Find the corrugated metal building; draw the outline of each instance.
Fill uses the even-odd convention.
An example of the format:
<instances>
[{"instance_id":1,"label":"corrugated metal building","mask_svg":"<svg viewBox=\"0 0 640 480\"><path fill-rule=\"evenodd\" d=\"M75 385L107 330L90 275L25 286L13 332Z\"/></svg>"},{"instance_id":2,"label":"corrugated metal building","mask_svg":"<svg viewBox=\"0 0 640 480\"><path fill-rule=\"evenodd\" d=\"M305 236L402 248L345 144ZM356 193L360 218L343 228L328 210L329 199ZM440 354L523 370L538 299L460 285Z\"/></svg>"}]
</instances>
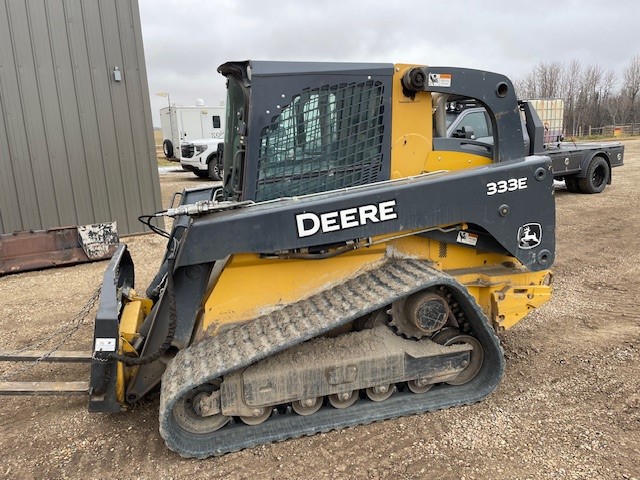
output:
<instances>
[{"instance_id":1,"label":"corrugated metal building","mask_svg":"<svg viewBox=\"0 0 640 480\"><path fill-rule=\"evenodd\" d=\"M139 12L137 0L0 0L0 233L116 220L120 234L134 233L144 230L136 218L142 213L151 213L160 209L161 202Z\"/></svg>"}]
</instances>

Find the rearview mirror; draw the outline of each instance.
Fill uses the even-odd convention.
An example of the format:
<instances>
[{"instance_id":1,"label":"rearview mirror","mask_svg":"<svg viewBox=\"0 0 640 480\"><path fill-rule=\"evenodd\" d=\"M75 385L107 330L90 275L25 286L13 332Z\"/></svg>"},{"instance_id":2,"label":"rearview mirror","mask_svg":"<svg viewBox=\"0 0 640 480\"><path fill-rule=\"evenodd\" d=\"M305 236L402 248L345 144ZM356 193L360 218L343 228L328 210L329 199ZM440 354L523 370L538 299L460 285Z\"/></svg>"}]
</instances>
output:
<instances>
[{"instance_id":1,"label":"rearview mirror","mask_svg":"<svg viewBox=\"0 0 640 480\"><path fill-rule=\"evenodd\" d=\"M463 126L461 130L462 135L461 138L470 139L475 139L474 129L470 126Z\"/></svg>"}]
</instances>

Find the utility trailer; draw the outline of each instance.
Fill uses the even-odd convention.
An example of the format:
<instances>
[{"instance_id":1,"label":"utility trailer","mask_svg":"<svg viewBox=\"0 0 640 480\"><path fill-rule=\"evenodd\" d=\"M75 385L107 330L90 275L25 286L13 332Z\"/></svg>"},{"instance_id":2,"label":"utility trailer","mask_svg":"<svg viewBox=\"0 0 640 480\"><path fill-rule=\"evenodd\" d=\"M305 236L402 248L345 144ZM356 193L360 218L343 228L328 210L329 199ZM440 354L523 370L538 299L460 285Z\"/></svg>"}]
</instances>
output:
<instances>
[{"instance_id":1,"label":"utility trailer","mask_svg":"<svg viewBox=\"0 0 640 480\"><path fill-rule=\"evenodd\" d=\"M535 108L546 108L545 100L519 100L522 120L522 131L528 155L544 155L551 158L554 177L558 180L564 180L568 191L575 193L600 193L612 180L612 168L623 165L624 147L621 142L605 142L601 143L587 142L576 143L563 141L558 121L553 115L543 121ZM491 155L494 128L485 109L474 102L465 99L450 103L444 108L446 121L446 132L439 132L449 139L460 139L460 149L479 151L485 150L487 155ZM552 105L548 108L557 112L557 105Z\"/></svg>"},{"instance_id":2,"label":"utility trailer","mask_svg":"<svg viewBox=\"0 0 640 480\"><path fill-rule=\"evenodd\" d=\"M182 157L182 145L200 139L217 139L221 141L224 136L225 110L224 105L218 106L206 106L202 100L198 99L195 106L177 106L173 105L160 109L161 124L163 136L163 153L168 160L180 161Z\"/></svg>"}]
</instances>

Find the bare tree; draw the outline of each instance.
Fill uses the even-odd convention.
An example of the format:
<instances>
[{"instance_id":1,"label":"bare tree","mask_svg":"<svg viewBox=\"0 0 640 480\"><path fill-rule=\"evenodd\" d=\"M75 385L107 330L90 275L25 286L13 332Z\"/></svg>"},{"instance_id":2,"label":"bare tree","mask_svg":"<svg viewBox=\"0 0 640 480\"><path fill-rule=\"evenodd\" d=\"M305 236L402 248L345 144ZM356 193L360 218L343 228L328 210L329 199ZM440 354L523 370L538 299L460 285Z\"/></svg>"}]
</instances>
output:
<instances>
[{"instance_id":1,"label":"bare tree","mask_svg":"<svg viewBox=\"0 0 640 480\"><path fill-rule=\"evenodd\" d=\"M635 123L637 117L636 98L640 90L640 55L636 55L624 71L623 80L623 94L626 98L625 112L628 116L627 119L632 122Z\"/></svg>"},{"instance_id":2,"label":"bare tree","mask_svg":"<svg viewBox=\"0 0 640 480\"><path fill-rule=\"evenodd\" d=\"M611 123L613 125L617 125L625 122L624 112L625 112L627 101L623 93L618 93L608 98L604 105L606 110L610 117Z\"/></svg>"},{"instance_id":3,"label":"bare tree","mask_svg":"<svg viewBox=\"0 0 640 480\"><path fill-rule=\"evenodd\" d=\"M561 95L561 82L563 71L563 66L558 62L552 62L550 63L540 63L536 68L536 75L538 79L538 96L542 98L555 98Z\"/></svg>"},{"instance_id":4,"label":"bare tree","mask_svg":"<svg viewBox=\"0 0 640 480\"><path fill-rule=\"evenodd\" d=\"M576 109L577 97L577 93L579 89L580 80L582 73L582 68L579 60L575 59L564 69L562 80L561 95L564 99L565 105L565 130L575 135L577 132L577 113Z\"/></svg>"},{"instance_id":5,"label":"bare tree","mask_svg":"<svg viewBox=\"0 0 640 480\"><path fill-rule=\"evenodd\" d=\"M516 88L520 95L525 98L552 98L560 96L561 92L561 83L563 72L563 66L558 62L552 62L550 63L540 62L523 79L516 81Z\"/></svg>"},{"instance_id":6,"label":"bare tree","mask_svg":"<svg viewBox=\"0 0 640 480\"><path fill-rule=\"evenodd\" d=\"M598 64L584 65L576 58L566 65L556 61L537 63L525 77L514 82L519 96L523 98L563 98L565 103L564 117L564 125L566 133L576 135L581 128L585 132L589 126L602 126L606 124L619 124L627 122L635 122L640 120L640 54L632 58L629 64L625 69L622 76L613 71L607 71ZM622 78L622 85L618 85L617 78Z\"/></svg>"},{"instance_id":7,"label":"bare tree","mask_svg":"<svg viewBox=\"0 0 640 480\"><path fill-rule=\"evenodd\" d=\"M537 92L536 79L535 75L532 70L531 72L521 79L514 81L514 86L519 98L533 98L537 97Z\"/></svg>"}]
</instances>

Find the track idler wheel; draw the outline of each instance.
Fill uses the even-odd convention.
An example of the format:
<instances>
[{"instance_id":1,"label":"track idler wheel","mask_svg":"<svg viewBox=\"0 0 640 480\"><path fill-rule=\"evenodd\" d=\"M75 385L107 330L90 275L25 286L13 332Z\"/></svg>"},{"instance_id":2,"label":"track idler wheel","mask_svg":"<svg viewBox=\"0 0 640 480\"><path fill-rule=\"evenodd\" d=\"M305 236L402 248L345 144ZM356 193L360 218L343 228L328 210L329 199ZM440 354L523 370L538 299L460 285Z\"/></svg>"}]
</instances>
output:
<instances>
[{"instance_id":1,"label":"track idler wheel","mask_svg":"<svg viewBox=\"0 0 640 480\"><path fill-rule=\"evenodd\" d=\"M231 417L225 416L220 413L209 415L208 412L202 410L202 400L219 391L221 380L217 379L213 381L199 386L188 393L177 402L173 408L173 416L177 424L183 429L191 433L198 434L204 434L213 432L220 429L230 421Z\"/></svg>"},{"instance_id":2,"label":"track idler wheel","mask_svg":"<svg viewBox=\"0 0 640 480\"><path fill-rule=\"evenodd\" d=\"M470 360L468 366L454 379L447 382L450 385L464 385L473 379L479 372L482 366L484 358L484 351L482 345L476 338L469 335L458 335L448 340L444 345L447 346L457 344L470 344L473 349L470 353Z\"/></svg>"},{"instance_id":3,"label":"track idler wheel","mask_svg":"<svg viewBox=\"0 0 640 480\"><path fill-rule=\"evenodd\" d=\"M456 344L467 344L471 345L472 349L470 353L470 361L466 368L454 379L446 382L448 385L463 385L471 381L478 374L482 367L484 360L484 350L480 341L471 335L461 334L459 330L454 328L445 328L432 337L433 342L448 346Z\"/></svg>"}]
</instances>

